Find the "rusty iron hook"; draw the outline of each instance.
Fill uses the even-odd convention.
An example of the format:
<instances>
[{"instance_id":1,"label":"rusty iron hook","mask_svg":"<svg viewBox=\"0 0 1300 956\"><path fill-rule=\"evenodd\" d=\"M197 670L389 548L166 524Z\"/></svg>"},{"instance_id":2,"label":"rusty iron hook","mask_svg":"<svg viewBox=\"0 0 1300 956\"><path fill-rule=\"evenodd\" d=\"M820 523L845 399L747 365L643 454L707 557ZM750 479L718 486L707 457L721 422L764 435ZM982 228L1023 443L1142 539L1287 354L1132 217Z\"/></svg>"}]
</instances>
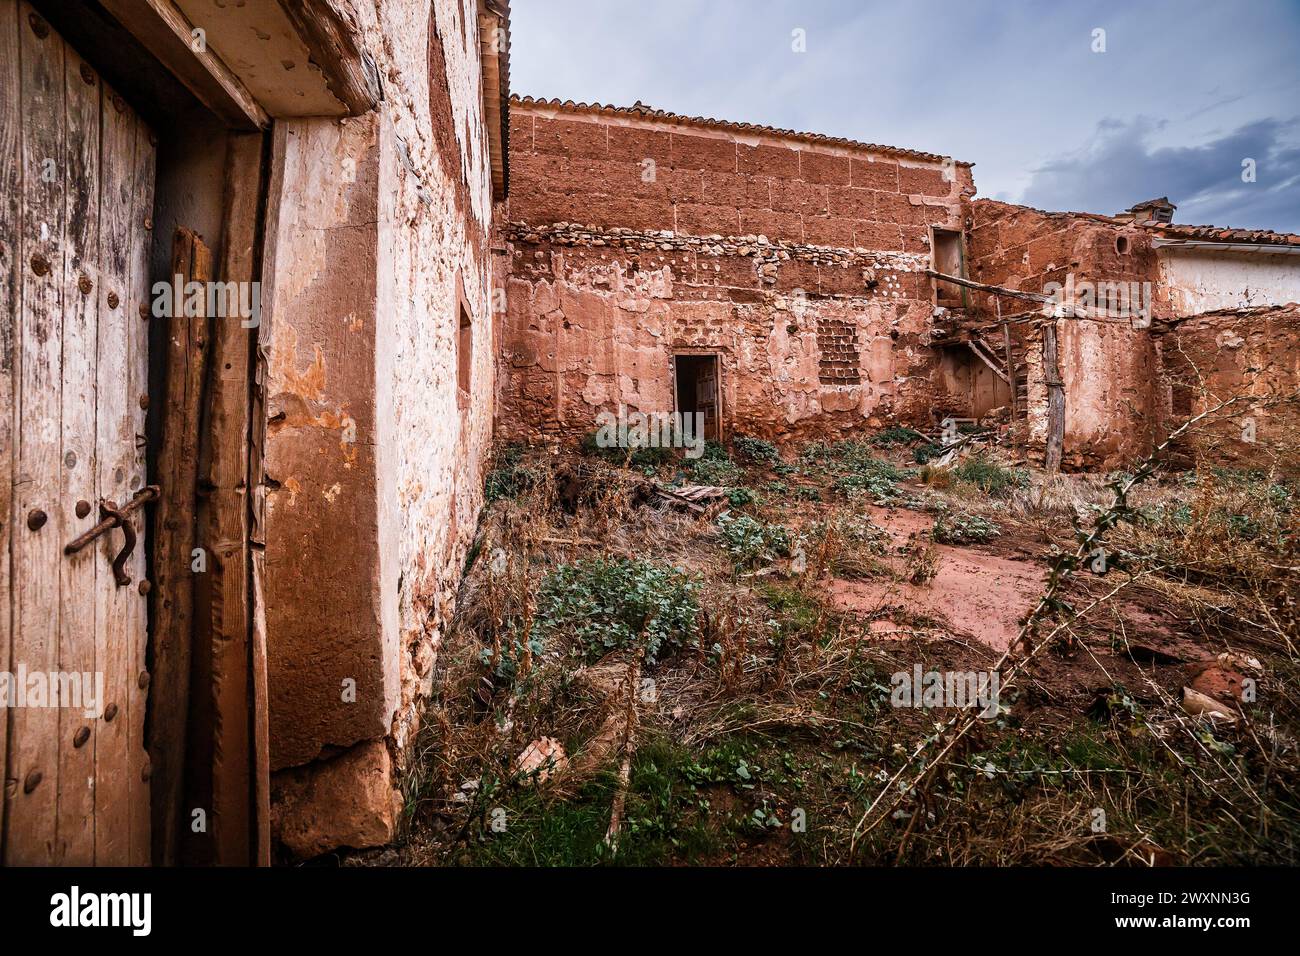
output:
<instances>
[{"instance_id":1,"label":"rusty iron hook","mask_svg":"<svg viewBox=\"0 0 1300 956\"><path fill-rule=\"evenodd\" d=\"M101 500L100 505L101 520L93 527L65 546L64 553L70 555L79 551L96 538L114 528L121 527L124 537L124 545L111 563L117 587L127 587L132 581L124 566L134 551L138 536L130 518L131 513L159 497L161 489L156 485L149 485L137 492L131 501L120 509L112 500Z\"/></svg>"},{"instance_id":2,"label":"rusty iron hook","mask_svg":"<svg viewBox=\"0 0 1300 956\"><path fill-rule=\"evenodd\" d=\"M112 562L112 568L117 587L124 587L131 584L132 578L125 570L125 565L136 545L137 535L129 515L118 509L114 501L102 501L100 507L101 516L105 519L113 522L109 527L120 527L124 535L124 545Z\"/></svg>"}]
</instances>

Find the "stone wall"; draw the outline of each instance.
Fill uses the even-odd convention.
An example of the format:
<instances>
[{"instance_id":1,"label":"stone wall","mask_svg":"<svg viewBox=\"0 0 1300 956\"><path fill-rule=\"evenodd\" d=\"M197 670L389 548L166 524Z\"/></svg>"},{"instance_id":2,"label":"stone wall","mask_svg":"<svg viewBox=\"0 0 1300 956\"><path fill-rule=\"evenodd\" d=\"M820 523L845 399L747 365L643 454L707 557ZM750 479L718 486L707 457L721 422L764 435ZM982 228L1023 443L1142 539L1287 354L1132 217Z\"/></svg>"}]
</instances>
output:
<instances>
[{"instance_id":1,"label":"stone wall","mask_svg":"<svg viewBox=\"0 0 1300 956\"><path fill-rule=\"evenodd\" d=\"M540 433L575 437L593 430L596 413L626 407L647 412L673 411L672 355L689 352L716 353L722 369L723 434L742 433L773 438L832 434L894 420L929 424L935 356L928 345L933 289L921 270L930 264L930 225L958 228L961 197L971 191L970 168L936 157L726 124L704 123L647 112L514 101L511 109L508 309L503 332L501 437L526 438Z\"/></svg>"},{"instance_id":2,"label":"stone wall","mask_svg":"<svg viewBox=\"0 0 1300 956\"><path fill-rule=\"evenodd\" d=\"M1282 308L1300 287L1300 267L1292 256L1153 246L1153 231L1104 216L1076 213L1052 213L986 200L970 202L971 277L986 283L1036 293L1049 292L1049 283L1074 284L1076 304L1088 282L1098 306L1105 288L1119 285L1141 293L1141 300L1125 303L1129 312L1139 305L1150 311L1138 322L1112 315L1108 322L1058 318L1059 370L1066 394L1065 466L1075 468L1114 468L1145 454L1183 421L1205 407L1203 388L1189 362L1205 374L1210 393L1224 397L1240 387L1261 398L1295 386L1294 308ZM1229 424L1218 428L1215 441L1193 445L1217 462L1267 464L1281 445L1281 434L1296 423L1295 402L1274 407L1254 401L1262 436L1257 444L1217 440L1237 434ZM1028 430L1032 447L1041 448L1046 437L1047 370L1042 365L1040 327L1026 325L1020 329L1029 369ZM1268 304L1256 309L1206 311L1225 298ZM972 305L986 315L994 314L993 296L977 292Z\"/></svg>"},{"instance_id":3,"label":"stone wall","mask_svg":"<svg viewBox=\"0 0 1300 956\"><path fill-rule=\"evenodd\" d=\"M478 12L472 2L408 0L354 3L363 46L375 60L385 91L379 110L350 120L284 120L275 128L264 291L267 416L266 602L274 815L277 836L294 855L310 855L337 845L369 845L392 837L399 802L394 782L417 724L419 699L429 688L439 635L450 615L465 553L481 502L481 464L490 443L495 393L491 237L493 199L481 95ZM458 388L458 341L471 348L469 390Z\"/></svg>"}]
</instances>

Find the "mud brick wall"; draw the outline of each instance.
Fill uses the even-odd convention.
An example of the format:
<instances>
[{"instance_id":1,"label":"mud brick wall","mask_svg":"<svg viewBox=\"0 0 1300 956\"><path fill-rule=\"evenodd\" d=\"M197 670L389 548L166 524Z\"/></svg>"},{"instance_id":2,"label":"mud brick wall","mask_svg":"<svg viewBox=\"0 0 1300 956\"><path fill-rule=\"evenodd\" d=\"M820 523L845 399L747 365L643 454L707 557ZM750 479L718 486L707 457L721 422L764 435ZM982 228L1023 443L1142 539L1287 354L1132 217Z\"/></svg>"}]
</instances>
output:
<instances>
[{"instance_id":1,"label":"mud brick wall","mask_svg":"<svg viewBox=\"0 0 1300 956\"><path fill-rule=\"evenodd\" d=\"M826 385L853 385L860 383L860 356L857 340L857 330L850 321L828 317L819 317L817 324L817 343L821 353L819 368L819 381Z\"/></svg>"},{"instance_id":2,"label":"mud brick wall","mask_svg":"<svg viewBox=\"0 0 1300 956\"><path fill-rule=\"evenodd\" d=\"M1175 450L1185 466L1199 459L1232 467L1266 470L1277 468L1283 475L1300 475L1300 304L1280 307L1216 311L1156 325L1154 337L1163 375L1157 392L1163 430L1171 431L1189 418L1237 394L1248 396L1190 434Z\"/></svg>"},{"instance_id":3,"label":"mud brick wall","mask_svg":"<svg viewBox=\"0 0 1300 956\"><path fill-rule=\"evenodd\" d=\"M967 238L969 276L979 282L1043 294L1051 281L1065 285L1072 274L1076 283L1150 282L1153 299L1159 299L1156 256L1145 229L1118 225L1087 214L1053 213L982 199L969 203L970 229ZM1115 467L1150 450L1158 425L1152 388L1156 377L1156 358L1149 331L1132 328L1128 324L1058 319L1058 368L1067 393L1063 465L1071 469ZM1025 324L1014 331L1024 347L1029 371L1027 413L1030 447L1042 450L1047 434L1047 375L1041 361L1041 329ZM971 306L992 317L996 312L992 295L973 292ZM1002 315L1031 310L1033 303L1002 298ZM1153 301L1153 317L1167 312L1167 307ZM1122 252L1116 240L1122 236L1127 244Z\"/></svg>"},{"instance_id":4,"label":"mud brick wall","mask_svg":"<svg viewBox=\"0 0 1300 956\"><path fill-rule=\"evenodd\" d=\"M502 334L500 432L503 437L576 436L593 431L596 414L623 406L645 412L673 410L672 354L689 351L715 351L721 360L724 431L773 438L839 434L897 419L928 425L932 403L931 282L920 273L930 262L929 226L960 227L961 198L972 191L969 167L920 154L827 142L817 138L620 111L516 101L511 109L508 306Z\"/></svg>"}]
</instances>

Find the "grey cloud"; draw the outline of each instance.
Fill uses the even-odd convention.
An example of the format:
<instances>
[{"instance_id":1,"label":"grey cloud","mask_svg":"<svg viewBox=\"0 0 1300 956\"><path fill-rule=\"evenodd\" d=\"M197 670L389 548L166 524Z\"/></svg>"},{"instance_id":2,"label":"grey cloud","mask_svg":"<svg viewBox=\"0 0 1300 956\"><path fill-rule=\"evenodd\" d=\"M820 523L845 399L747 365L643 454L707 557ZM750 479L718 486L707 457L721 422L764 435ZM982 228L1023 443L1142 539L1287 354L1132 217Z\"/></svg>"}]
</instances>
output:
<instances>
[{"instance_id":1,"label":"grey cloud","mask_svg":"<svg viewBox=\"0 0 1300 956\"><path fill-rule=\"evenodd\" d=\"M1036 169L1021 198L1026 204L1048 209L1115 213L1141 200L1167 195L1178 207L1176 222L1300 231L1300 149L1288 140L1300 127L1300 117L1285 122L1269 119L1255 121L1198 146L1154 146L1151 141L1165 128L1165 123L1142 116L1128 123L1108 118L1098 123L1091 144L1076 153L1046 162ZM1256 160L1256 182L1242 181L1243 159Z\"/></svg>"}]
</instances>

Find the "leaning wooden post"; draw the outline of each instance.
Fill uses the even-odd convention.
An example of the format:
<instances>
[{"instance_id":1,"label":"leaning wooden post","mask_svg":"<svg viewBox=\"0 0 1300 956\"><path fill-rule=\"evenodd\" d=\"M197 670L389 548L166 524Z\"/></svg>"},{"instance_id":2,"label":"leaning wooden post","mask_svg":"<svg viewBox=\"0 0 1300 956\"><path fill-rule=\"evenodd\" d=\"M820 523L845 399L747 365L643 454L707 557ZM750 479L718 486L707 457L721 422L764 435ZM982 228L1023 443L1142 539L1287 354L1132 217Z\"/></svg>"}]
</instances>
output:
<instances>
[{"instance_id":1,"label":"leaning wooden post","mask_svg":"<svg viewBox=\"0 0 1300 956\"><path fill-rule=\"evenodd\" d=\"M1044 467L1049 473L1060 471L1062 457L1065 419L1065 396L1058 363L1058 350L1056 321L1054 317L1044 322L1042 342L1044 375L1048 398L1048 424Z\"/></svg>"},{"instance_id":2,"label":"leaning wooden post","mask_svg":"<svg viewBox=\"0 0 1300 956\"><path fill-rule=\"evenodd\" d=\"M1013 350L1009 323L1001 319L1000 300L997 296L993 296L997 319L1001 324L1005 362L1010 385L1011 399L1011 413L1009 434L1014 452L1017 444L1015 437L1015 432L1019 415L1018 402L1018 376L1013 358Z\"/></svg>"},{"instance_id":3,"label":"leaning wooden post","mask_svg":"<svg viewBox=\"0 0 1300 956\"><path fill-rule=\"evenodd\" d=\"M191 282L206 283L212 278L212 255L200 236L183 226L175 231L172 256L173 316L167 321L165 402L161 412L161 436L156 469L161 495L154 517L153 617L151 684L148 728L153 804L153 861L160 866L176 863L185 780L186 740L189 726L194 592L193 553L196 535L196 500L200 431L210 334L205 295L200 315L186 315L185 286Z\"/></svg>"}]
</instances>

